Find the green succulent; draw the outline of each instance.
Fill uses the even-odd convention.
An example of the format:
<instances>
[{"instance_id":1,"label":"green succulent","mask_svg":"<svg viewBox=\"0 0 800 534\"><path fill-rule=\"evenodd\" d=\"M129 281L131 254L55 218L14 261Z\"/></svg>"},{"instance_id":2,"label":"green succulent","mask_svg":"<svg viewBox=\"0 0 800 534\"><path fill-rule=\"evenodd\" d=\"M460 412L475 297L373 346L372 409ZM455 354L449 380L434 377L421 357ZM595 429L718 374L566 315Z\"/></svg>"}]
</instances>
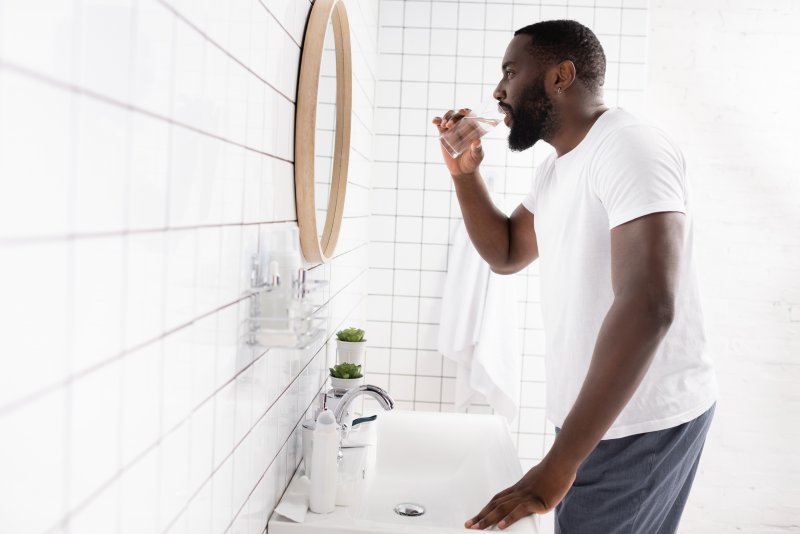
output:
<instances>
[{"instance_id":1,"label":"green succulent","mask_svg":"<svg viewBox=\"0 0 800 534\"><path fill-rule=\"evenodd\" d=\"M351 327L343 330L338 331L336 335L339 340L346 342L361 342L366 341L364 338L365 331L357 328Z\"/></svg>"},{"instance_id":2,"label":"green succulent","mask_svg":"<svg viewBox=\"0 0 800 534\"><path fill-rule=\"evenodd\" d=\"M361 372L361 365L357 365L352 363L342 363L330 368L330 377L342 379L353 379L360 378L363 376Z\"/></svg>"}]
</instances>

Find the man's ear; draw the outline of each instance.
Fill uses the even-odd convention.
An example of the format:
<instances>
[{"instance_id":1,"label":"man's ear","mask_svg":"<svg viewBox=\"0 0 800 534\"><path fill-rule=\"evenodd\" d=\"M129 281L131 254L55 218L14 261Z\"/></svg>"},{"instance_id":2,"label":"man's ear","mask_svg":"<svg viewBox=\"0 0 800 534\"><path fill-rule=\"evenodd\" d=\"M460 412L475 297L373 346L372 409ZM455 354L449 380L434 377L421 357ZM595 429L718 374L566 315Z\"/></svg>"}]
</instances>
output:
<instances>
[{"instance_id":1,"label":"man's ear","mask_svg":"<svg viewBox=\"0 0 800 534\"><path fill-rule=\"evenodd\" d=\"M554 69L556 90L560 92L567 91L574 83L576 79L576 67L572 60L564 60L557 65Z\"/></svg>"}]
</instances>

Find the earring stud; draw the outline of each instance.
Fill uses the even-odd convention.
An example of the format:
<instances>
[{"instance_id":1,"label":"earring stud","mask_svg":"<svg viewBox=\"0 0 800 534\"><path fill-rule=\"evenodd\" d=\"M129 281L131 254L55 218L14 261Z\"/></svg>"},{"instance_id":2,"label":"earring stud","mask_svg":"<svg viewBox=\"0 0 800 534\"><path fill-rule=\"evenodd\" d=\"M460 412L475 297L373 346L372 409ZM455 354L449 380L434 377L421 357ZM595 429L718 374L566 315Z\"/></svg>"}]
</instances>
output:
<instances>
[{"instance_id":1,"label":"earring stud","mask_svg":"<svg viewBox=\"0 0 800 534\"><path fill-rule=\"evenodd\" d=\"M557 94L562 94L562 92L563 92L561 87L558 87L557 90Z\"/></svg>"}]
</instances>

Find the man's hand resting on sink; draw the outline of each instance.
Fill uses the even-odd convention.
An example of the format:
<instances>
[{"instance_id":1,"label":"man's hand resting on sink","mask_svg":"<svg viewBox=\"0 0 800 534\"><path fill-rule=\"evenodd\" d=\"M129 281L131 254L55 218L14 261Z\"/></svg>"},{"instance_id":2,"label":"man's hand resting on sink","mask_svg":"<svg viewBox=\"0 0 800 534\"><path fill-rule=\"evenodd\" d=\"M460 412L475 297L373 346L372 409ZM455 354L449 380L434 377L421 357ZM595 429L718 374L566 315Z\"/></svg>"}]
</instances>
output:
<instances>
[{"instance_id":1,"label":"man's hand resting on sink","mask_svg":"<svg viewBox=\"0 0 800 534\"><path fill-rule=\"evenodd\" d=\"M495 495L489 503L474 517L466 521L465 528L484 530L497 524L500 529L504 529L522 518L535 513L540 514L548 512L554 508L565 496L575 480L576 472L570 469L565 470L551 464L546 457L542 462L533 467L517 483Z\"/></svg>"}]
</instances>

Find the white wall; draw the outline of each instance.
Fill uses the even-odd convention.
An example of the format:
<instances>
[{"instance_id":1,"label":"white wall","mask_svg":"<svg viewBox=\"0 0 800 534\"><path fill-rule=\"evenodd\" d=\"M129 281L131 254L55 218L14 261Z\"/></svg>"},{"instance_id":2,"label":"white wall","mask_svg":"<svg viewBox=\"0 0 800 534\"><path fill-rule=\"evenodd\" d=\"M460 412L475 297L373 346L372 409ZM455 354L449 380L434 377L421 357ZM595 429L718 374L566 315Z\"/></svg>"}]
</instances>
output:
<instances>
[{"instance_id":1,"label":"white wall","mask_svg":"<svg viewBox=\"0 0 800 534\"><path fill-rule=\"evenodd\" d=\"M470 105L490 97L499 77L502 56L514 30L543 19L574 18L595 30L606 51L608 68L605 92L607 102L636 110L642 107L644 94L647 15L647 2L614 0L579 3L562 1L491 2L466 0L429 2L382 0L380 16L380 63L375 126L376 144L370 223L370 264L367 371L369 380L386 386L405 409L444 411L453 410L455 377L454 368L436 349L442 294L454 226L461 217L450 177L442 163L437 134L429 120L448 109ZM520 416L512 426L522 464L528 467L541 458L548 447L554 430L544 417L544 339L539 301L538 269L536 263L515 277L518 288L519 335L522 349ZM494 181L494 199L509 214L529 192L535 168L552 149L543 144L522 153L509 153L503 132L497 131L484 138L486 158L482 166L483 176ZM469 411L491 411L487 405L473 405Z\"/></svg>"},{"instance_id":2,"label":"white wall","mask_svg":"<svg viewBox=\"0 0 800 534\"><path fill-rule=\"evenodd\" d=\"M672 133L685 152L695 191L697 220L696 249L708 328L709 348L717 366L721 396L681 532L788 532L796 529L800 515L800 457L797 453L800 437L800 398L797 386L800 381L800 189L797 144L800 139L800 112L795 104L800 86L800 65L789 57L800 48L800 3L779 1L712 0L703 2L684 0L652 2L649 58L648 107L654 118Z\"/></svg>"},{"instance_id":3,"label":"white wall","mask_svg":"<svg viewBox=\"0 0 800 534\"><path fill-rule=\"evenodd\" d=\"M270 229L296 224L293 181L293 118L300 47L309 1L85 0L81 2L0 0L0 381L0 531L18 533L263 532L274 505L299 462L298 426L321 386L333 354L324 340L303 351L257 349L242 343L251 253L270 253ZM355 117L344 236L334 261L309 273L331 282L322 299L329 305L328 338L341 325L364 320L366 299L366 246L377 36L377 3L348 1L353 33Z\"/></svg>"}]
</instances>

